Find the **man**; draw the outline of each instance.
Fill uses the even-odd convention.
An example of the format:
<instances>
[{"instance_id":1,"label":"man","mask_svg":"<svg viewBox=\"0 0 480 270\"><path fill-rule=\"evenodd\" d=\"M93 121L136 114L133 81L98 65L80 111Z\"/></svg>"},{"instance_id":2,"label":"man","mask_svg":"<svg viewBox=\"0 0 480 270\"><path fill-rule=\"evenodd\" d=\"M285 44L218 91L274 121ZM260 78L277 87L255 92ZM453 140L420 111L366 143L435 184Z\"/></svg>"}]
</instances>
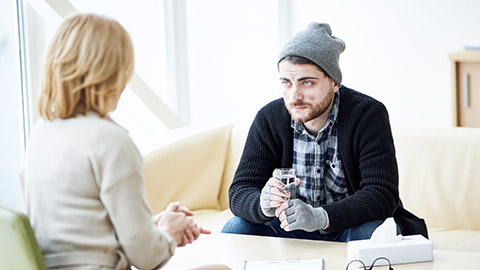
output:
<instances>
[{"instance_id":1,"label":"man","mask_svg":"<svg viewBox=\"0 0 480 270\"><path fill-rule=\"evenodd\" d=\"M283 98L272 101L260 110L251 126L240 162L229 190L230 208L236 216L226 223L222 232L334 241L344 241L368 239L376 228L387 218L393 216L397 224L397 230L404 235L421 234L428 237L425 222L404 209L399 197L398 184L398 171L393 140L387 111L383 104L372 98L341 85L342 75L339 66L339 55L345 50L345 44L341 39L334 37L328 24L311 23L306 30L298 33L281 49L278 65ZM296 168L296 199L291 199L282 182L271 177L275 168Z\"/></svg>"}]
</instances>

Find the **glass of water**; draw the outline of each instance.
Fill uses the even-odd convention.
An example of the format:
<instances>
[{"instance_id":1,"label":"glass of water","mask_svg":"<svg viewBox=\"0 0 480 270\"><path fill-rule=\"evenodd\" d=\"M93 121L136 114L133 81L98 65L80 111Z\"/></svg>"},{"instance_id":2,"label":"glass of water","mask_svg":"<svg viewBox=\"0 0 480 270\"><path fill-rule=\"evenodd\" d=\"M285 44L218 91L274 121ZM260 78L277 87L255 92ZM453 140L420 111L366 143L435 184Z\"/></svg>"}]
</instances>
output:
<instances>
[{"instance_id":1,"label":"glass of water","mask_svg":"<svg viewBox=\"0 0 480 270\"><path fill-rule=\"evenodd\" d=\"M295 199L296 197L296 192L295 179L296 177L295 173L295 169L291 168L276 168L273 173L273 177L285 184L285 190L291 194L290 199Z\"/></svg>"}]
</instances>

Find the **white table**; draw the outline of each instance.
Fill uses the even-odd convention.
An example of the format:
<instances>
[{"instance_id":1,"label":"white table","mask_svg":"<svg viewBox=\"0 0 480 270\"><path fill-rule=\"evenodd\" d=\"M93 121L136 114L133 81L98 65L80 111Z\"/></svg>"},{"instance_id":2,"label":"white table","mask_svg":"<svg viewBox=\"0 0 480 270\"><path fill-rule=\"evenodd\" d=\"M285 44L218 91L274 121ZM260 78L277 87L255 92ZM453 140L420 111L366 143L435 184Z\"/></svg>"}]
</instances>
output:
<instances>
[{"instance_id":1,"label":"white table","mask_svg":"<svg viewBox=\"0 0 480 270\"><path fill-rule=\"evenodd\" d=\"M197 241L190 245L181 248L177 248L174 256L163 269L186 269L203 265L220 263L228 266L235 270L239 270L243 269L244 260L292 259L316 259L323 258L325 261L325 269L345 269L347 263L347 245L345 243L266 237L231 234L214 233L210 235L201 235ZM479 269L478 262L480 258L480 253L442 250L434 250L434 262L427 262L397 265L392 266L395 270L403 270L412 269L420 270L427 269L441 270L454 269ZM376 267L373 269L386 269L389 267ZM355 269L355 267L350 267L350 269Z\"/></svg>"}]
</instances>

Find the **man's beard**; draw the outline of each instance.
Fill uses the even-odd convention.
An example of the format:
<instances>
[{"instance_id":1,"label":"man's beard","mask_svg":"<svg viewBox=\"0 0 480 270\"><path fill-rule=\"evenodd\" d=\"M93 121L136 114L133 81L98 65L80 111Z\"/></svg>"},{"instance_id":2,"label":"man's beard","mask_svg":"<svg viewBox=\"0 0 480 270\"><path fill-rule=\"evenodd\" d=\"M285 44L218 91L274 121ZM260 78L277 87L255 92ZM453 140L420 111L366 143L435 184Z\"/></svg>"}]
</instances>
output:
<instances>
[{"instance_id":1,"label":"man's beard","mask_svg":"<svg viewBox=\"0 0 480 270\"><path fill-rule=\"evenodd\" d=\"M328 91L326 96L319 102L314 105L309 103L301 102L292 102L286 105L289 112L295 122L300 123L305 123L310 121L320 116L327 111L334 98L334 94L333 87L330 87L329 91ZM292 108L296 106L307 106L309 111L306 115L301 118L296 117L292 112Z\"/></svg>"}]
</instances>

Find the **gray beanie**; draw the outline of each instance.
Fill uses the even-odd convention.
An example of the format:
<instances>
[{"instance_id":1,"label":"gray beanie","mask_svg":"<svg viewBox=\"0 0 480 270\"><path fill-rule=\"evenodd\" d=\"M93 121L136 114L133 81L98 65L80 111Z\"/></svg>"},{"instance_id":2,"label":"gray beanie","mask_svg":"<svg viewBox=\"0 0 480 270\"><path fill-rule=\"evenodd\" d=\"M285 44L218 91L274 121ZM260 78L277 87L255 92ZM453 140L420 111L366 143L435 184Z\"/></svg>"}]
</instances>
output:
<instances>
[{"instance_id":1,"label":"gray beanie","mask_svg":"<svg viewBox=\"0 0 480 270\"><path fill-rule=\"evenodd\" d=\"M345 47L344 41L336 37L332 36L332 32L330 26L325 23L311 23L307 29L296 34L285 44L279 55L279 62L288 56L299 56L307 59L313 62L322 68L336 83L341 84L342 76L339 64L339 55L344 51Z\"/></svg>"}]
</instances>

